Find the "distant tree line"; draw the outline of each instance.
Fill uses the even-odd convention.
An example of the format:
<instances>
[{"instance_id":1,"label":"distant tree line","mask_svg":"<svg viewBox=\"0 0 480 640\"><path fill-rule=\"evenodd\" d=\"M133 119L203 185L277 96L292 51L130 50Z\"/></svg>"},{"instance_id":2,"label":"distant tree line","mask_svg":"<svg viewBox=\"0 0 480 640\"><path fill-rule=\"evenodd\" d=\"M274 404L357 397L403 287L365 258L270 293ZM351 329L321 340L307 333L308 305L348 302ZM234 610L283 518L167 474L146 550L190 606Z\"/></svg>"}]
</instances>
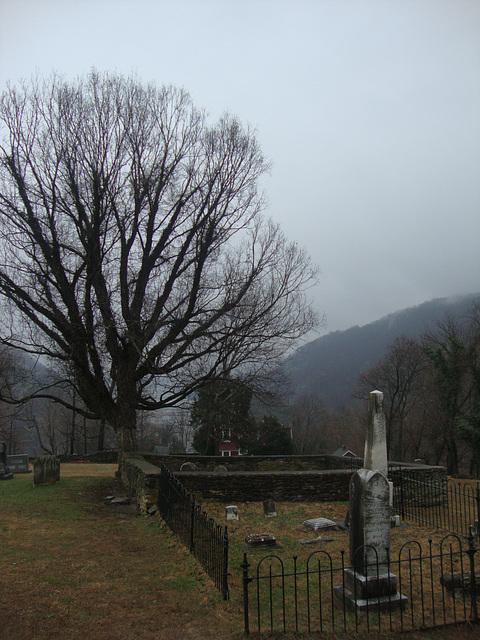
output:
<instances>
[{"instance_id":1,"label":"distant tree line","mask_svg":"<svg viewBox=\"0 0 480 640\"><path fill-rule=\"evenodd\" d=\"M374 366L360 375L352 396L366 402L369 392L376 389L383 391L389 458L396 461L413 461L419 458L430 464L445 464L450 475L465 471L478 476L480 471L480 307L475 304L465 316L447 315L430 330L426 330L419 339L399 336L391 343L382 359ZM327 409L314 394L297 398L292 405L292 420L295 451L304 454L331 452L345 443L357 455L363 455L366 416L364 408Z\"/></svg>"},{"instance_id":2,"label":"distant tree line","mask_svg":"<svg viewBox=\"0 0 480 640\"><path fill-rule=\"evenodd\" d=\"M262 415L252 413L253 389L239 379L228 377L211 380L197 390L192 405L155 413L139 412L137 418L137 437L140 450L151 451L155 445L165 445L173 452L185 452L190 444L199 453L215 456L223 432L228 431L237 440L241 451L250 454L309 454L330 453L344 444L357 455L363 455L366 422L365 407L369 391L376 389L383 391L389 456L390 460L409 461L421 459L430 464L445 464L450 475L466 471L478 476L480 456L480 307L476 304L467 315L459 317L448 315L432 329L425 331L419 340L400 336L393 341L382 359L374 366L360 375L354 393L355 398L365 401L360 407L326 408L315 395L300 396L291 404L288 424L292 429L293 439L282 423L267 411ZM58 403L36 399L21 407L0 401L0 440L6 441L10 452L18 452L33 441L38 452L83 454L116 447L116 438L110 426L98 420L90 420ZM17 386L24 386L29 376L16 352L4 347L0 352L0 381L2 397L14 394ZM80 399L70 400L80 408ZM65 388L64 394L73 392Z\"/></svg>"}]
</instances>

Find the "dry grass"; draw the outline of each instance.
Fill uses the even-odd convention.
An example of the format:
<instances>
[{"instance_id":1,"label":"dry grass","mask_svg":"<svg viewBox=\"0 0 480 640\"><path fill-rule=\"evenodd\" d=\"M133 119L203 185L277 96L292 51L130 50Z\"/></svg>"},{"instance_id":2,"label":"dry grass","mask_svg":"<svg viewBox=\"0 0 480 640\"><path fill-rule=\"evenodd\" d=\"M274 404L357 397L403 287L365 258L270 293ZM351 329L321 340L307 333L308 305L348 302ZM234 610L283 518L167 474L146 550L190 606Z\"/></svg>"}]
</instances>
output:
<instances>
[{"instance_id":1,"label":"dry grass","mask_svg":"<svg viewBox=\"0 0 480 640\"><path fill-rule=\"evenodd\" d=\"M307 518L323 516L336 520L345 517L346 504L277 504L278 518L265 520L261 503L239 504L240 521L229 523L230 540L231 601L225 604L211 582L190 555L157 518L137 518L132 508L107 506L103 497L121 490L114 477L116 465L64 464L61 468L61 481L57 486L33 489L31 476L16 475L13 480L0 483L0 639L6 640L176 640L181 638L216 639L242 637L243 623L240 601L241 577L240 570L246 534L266 531L274 533L282 546L275 551L286 558L296 554L302 563L313 547L300 545L298 540L315 536L301 524ZM392 530L392 547L396 548L409 538L440 539L445 533L414 527ZM477 638L478 627L462 628L461 633L449 631L430 633L424 640L440 638ZM334 539L323 546L331 553L348 547L348 535L340 530L326 534ZM225 521L225 505L206 501L204 506L220 523ZM249 558L252 563L265 554L264 550L249 550ZM347 637L330 633L318 638Z\"/></svg>"},{"instance_id":2,"label":"dry grass","mask_svg":"<svg viewBox=\"0 0 480 640\"><path fill-rule=\"evenodd\" d=\"M61 466L61 483L55 486L33 489L31 476L18 476L0 485L0 555L2 569L0 573L0 639L5 640L134 640L193 638L226 638L242 627L240 613L230 603L224 604L211 583L189 554L155 518L137 518L131 510L106 506L102 498L118 489L114 479L115 465L66 465Z\"/></svg>"},{"instance_id":3,"label":"dry grass","mask_svg":"<svg viewBox=\"0 0 480 640\"><path fill-rule=\"evenodd\" d=\"M250 566L249 576L255 578L259 560L271 554L281 559L273 558L262 563L260 575L268 576L270 565L274 576L285 575L285 592L282 587L283 579L274 577L271 583L273 590L269 595L269 580L260 580L261 591L258 596L256 580L250 585L251 627L257 629L257 597L261 598L262 630L270 629L270 596L275 603L273 629L282 628L282 601L284 593L287 613L287 629L295 629L295 597L298 603L299 629L305 629L307 612L306 577L301 575L306 569L309 556L316 551L309 564L310 571L322 569L322 623L326 629L331 628L333 614L335 619L335 629L342 628L344 623L342 611L332 612L331 578L335 586L342 584L342 553L345 566L349 566L349 533L341 529L321 532L329 541L306 545L299 541L316 537L320 534L302 525L305 520L322 516L335 521L343 521L347 508L347 503L277 503L277 518L265 518L262 503L237 504L240 517L239 521L229 521L231 590L233 598L240 602L242 578L238 560L246 550ZM470 612L469 601L453 603L453 599L442 591L439 581L443 571L468 571L468 559L464 554L462 567L458 555L452 560L438 557L441 551L447 555L451 545L454 553L467 547L465 539L460 541L446 531L423 527L417 524L403 525L391 529L391 548L392 571L401 577L402 593L408 597L409 605L403 617L397 611L390 621L388 613L383 614L381 621L373 612L368 622L364 616L360 621L348 613L345 621L348 629L383 628L414 628L469 618ZM280 544L275 548L248 548L244 538L251 533L272 533ZM318 580L314 575L310 580L311 629L320 628ZM204 508L221 522L225 518L224 508L213 501L205 501ZM400 549L402 562L401 570L397 565ZM295 566L298 578L296 582L292 579ZM406 562L411 559L411 570ZM430 561L431 553L435 557ZM333 574L328 570L334 568Z\"/></svg>"}]
</instances>

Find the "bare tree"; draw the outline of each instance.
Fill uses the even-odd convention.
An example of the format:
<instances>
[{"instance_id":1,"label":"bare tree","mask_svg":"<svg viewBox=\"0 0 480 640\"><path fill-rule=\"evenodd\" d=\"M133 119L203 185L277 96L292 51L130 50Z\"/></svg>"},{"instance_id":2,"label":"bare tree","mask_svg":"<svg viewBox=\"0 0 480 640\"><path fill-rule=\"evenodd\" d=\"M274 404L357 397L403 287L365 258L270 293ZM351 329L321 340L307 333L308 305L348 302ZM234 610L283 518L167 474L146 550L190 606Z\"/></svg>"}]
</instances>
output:
<instances>
[{"instance_id":1,"label":"bare tree","mask_svg":"<svg viewBox=\"0 0 480 640\"><path fill-rule=\"evenodd\" d=\"M176 88L141 84L137 79L93 72L71 84L55 76L45 81L36 80L4 91L0 105L0 294L3 299L2 334L4 342L55 362L70 364L77 396L83 400L85 416L106 420L116 432L120 452L135 449L136 411L175 406L212 376L229 372L258 383L293 343L312 329L318 319L305 300L316 273L305 253L285 239L278 226L262 218L263 199L257 191L258 179L268 168L252 130L243 128L236 118L226 115L210 127L203 112L194 108L187 93ZM35 395L55 397L55 388ZM63 397L59 401L71 408L71 403Z\"/></svg>"},{"instance_id":2,"label":"bare tree","mask_svg":"<svg viewBox=\"0 0 480 640\"><path fill-rule=\"evenodd\" d=\"M296 399L292 406L292 427L294 447L297 454L317 454L326 452L327 443L325 430L328 419L328 413L323 406L320 400L315 395L303 395Z\"/></svg>"},{"instance_id":3,"label":"bare tree","mask_svg":"<svg viewBox=\"0 0 480 640\"><path fill-rule=\"evenodd\" d=\"M415 412L418 400L423 388L423 375L426 368L426 359L421 345L413 339L402 336L393 341L383 359L371 369L361 374L358 381L354 396L361 399L367 399L370 391L377 389L383 392L387 433L387 445L389 453L393 460L405 460L407 449L407 432L418 433L419 427L416 423L419 414Z\"/></svg>"},{"instance_id":4,"label":"bare tree","mask_svg":"<svg viewBox=\"0 0 480 640\"><path fill-rule=\"evenodd\" d=\"M24 368L23 358L19 357L19 353L5 346L0 346L0 441L5 441L7 445L7 449L10 454L15 453L17 449L23 442L23 425L25 418L25 412L24 407L13 404L12 400L19 391L24 386L26 378L26 373Z\"/></svg>"}]
</instances>

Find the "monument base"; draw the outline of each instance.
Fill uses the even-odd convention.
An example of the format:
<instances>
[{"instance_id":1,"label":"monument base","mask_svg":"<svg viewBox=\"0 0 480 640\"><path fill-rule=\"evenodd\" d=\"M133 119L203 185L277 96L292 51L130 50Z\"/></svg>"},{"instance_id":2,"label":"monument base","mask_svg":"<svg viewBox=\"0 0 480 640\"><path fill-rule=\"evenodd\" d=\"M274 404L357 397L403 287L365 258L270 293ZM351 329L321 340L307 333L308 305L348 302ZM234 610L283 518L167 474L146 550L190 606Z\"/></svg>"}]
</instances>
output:
<instances>
[{"instance_id":1,"label":"monument base","mask_svg":"<svg viewBox=\"0 0 480 640\"><path fill-rule=\"evenodd\" d=\"M375 598L397 594L397 576L392 573L386 573L378 574L374 571L370 575L366 575L347 567L344 571L344 583L347 592L351 592L357 598L362 599Z\"/></svg>"},{"instance_id":2,"label":"monument base","mask_svg":"<svg viewBox=\"0 0 480 640\"><path fill-rule=\"evenodd\" d=\"M344 571L344 585L334 589L334 596L337 606L341 607L345 606L346 610L359 613L371 610L376 611L390 610L400 608L405 609L408 603L407 597L397 592L397 576L392 573L374 574L366 576L347 567Z\"/></svg>"},{"instance_id":3,"label":"monument base","mask_svg":"<svg viewBox=\"0 0 480 640\"><path fill-rule=\"evenodd\" d=\"M338 608L342 608L345 606L346 611L355 612L358 614L365 613L369 611L388 611L394 609L405 609L408 603L408 598L402 594L398 593L368 598L356 598L341 586L334 588L334 601Z\"/></svg>"}]
</instances>

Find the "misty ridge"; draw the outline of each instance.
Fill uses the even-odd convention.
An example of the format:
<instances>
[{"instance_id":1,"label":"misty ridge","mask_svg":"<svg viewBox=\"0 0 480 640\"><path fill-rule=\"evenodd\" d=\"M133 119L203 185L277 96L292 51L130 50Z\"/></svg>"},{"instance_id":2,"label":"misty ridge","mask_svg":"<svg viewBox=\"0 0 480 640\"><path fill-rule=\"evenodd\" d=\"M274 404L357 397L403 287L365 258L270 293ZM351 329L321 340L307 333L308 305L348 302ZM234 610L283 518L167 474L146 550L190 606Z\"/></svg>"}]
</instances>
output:
<instances>
[{"instance_id":1,"label":"misty ridge","mask_svg":"<svg viewBox=\"0 0 480 640\"><path fill-rule=\"evenodd\" d=\"M397 338L401 336L417 339L428 330L434 330L437 322L441 322L447 314L459 317L466 315L471 309L473 304L480 302L480 292L456 297L434 299L413 307L400 310L364 326L355 326L343 331L335 331L312 341L303 346L285 361L284 370L290 382L290 401L304 395L316 396L328 409L334 409L344 406L360 406L362 402L352 396L360 374L374 366L382 359L391 343Z\"/></svg>"},{"instance_id":2,"label":"misty ridge","mask_svg":"<svg viewBox=\"0 0 480 640\"><path fill-rule=\"evenodd\" d=\"M354 326L346 330L333 331L304 345L285 360L283 368L288 381L288 398L281 398L281 406L285 406L284 401L292 402L300 396L309 395L317 397L326 408L335 409L344 406L359 406L362 402L352 396L360 374L375 366L384 356L389 346L396 338L403 336L417 339L428 330L434 330L437 322L441 322L447 314L457 317L462 317L470 311L473 304L480 302L480 293L430 300L419 305L399 310L378 320L363 326ZM36 387L52 383L58 379L58 374L38 360L18 351L17 356L23 364L25 374L24 385L32 391Z\"/></svg>"}]
</instances>

